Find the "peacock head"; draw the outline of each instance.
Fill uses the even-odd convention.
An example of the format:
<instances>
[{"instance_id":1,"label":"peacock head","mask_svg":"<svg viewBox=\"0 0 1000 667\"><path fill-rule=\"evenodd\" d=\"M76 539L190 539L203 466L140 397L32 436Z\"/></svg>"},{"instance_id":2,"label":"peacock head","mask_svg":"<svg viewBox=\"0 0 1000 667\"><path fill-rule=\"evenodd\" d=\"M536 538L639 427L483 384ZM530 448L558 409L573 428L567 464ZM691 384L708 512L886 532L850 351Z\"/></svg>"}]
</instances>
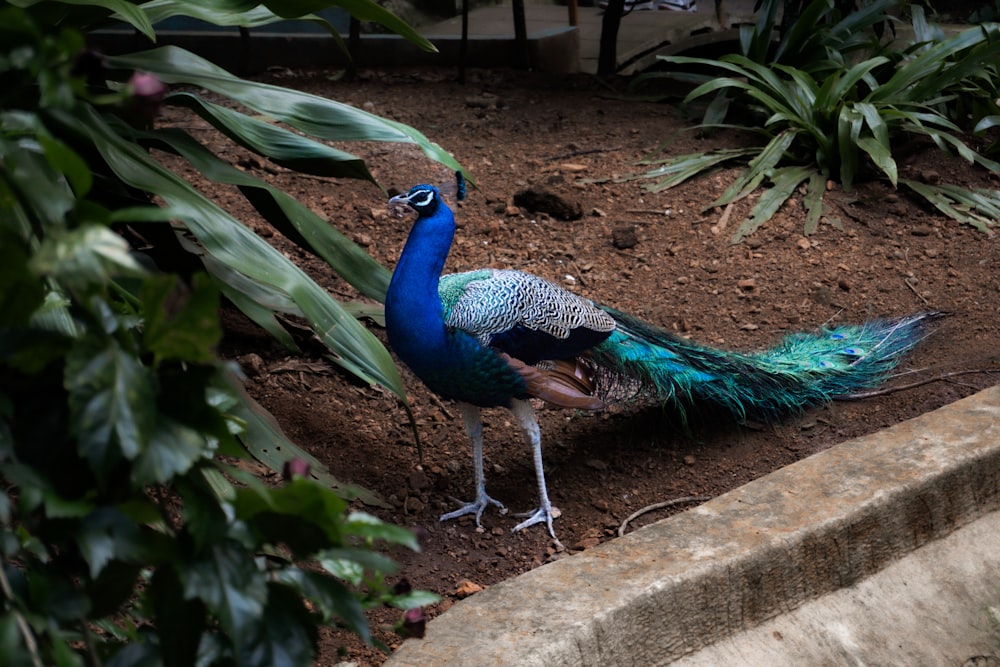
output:
<instances>
[{"instance_id":1,"label":"peacock head","mask_svg":"<svg viewBox=\"0 0 1000 667\"><path fill-rule=\"evenodd\" d=\"M406 206L415 210L421 217L433 215L442 199L439 190L431 185L422 184L412 187L407 193L394 196L389 201L390 209Z\"/></svg>"}]
</instances>

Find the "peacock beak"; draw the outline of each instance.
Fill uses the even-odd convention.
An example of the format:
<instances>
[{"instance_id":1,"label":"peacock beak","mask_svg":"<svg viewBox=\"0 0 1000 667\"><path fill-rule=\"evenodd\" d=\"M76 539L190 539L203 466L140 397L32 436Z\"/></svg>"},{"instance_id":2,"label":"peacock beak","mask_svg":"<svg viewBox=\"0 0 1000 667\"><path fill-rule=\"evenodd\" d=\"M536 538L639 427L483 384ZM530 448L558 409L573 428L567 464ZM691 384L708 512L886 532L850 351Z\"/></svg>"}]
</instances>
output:
<instances>
[{"instance_id":1,"label":"peacock beak","mask_svg":"<svg viewBox=\"0 0 1000 667\"><path fill-rule=\"evenodd\" d=\"M397 217L404 217L405 214L411 211L411 208L409 204L409 193L404 193L391 197L388 201L388 211Z\"/></svg>"}]
</instances>

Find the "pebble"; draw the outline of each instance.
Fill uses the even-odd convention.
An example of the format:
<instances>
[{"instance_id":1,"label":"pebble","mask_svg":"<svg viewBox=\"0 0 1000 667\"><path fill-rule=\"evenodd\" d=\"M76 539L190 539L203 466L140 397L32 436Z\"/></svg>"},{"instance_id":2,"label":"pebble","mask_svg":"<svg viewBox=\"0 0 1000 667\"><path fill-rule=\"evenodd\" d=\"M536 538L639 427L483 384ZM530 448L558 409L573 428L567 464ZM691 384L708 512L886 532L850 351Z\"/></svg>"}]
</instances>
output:
<instances>
[{"instance_id":1,"label":"pebble","mask_svg":"<svg viewBox=\"0 0 1000 667\"><path fill-rule=\"evenodd\" d=\"M456 588L455 594L459 599L463 599L482 591L484 587L469 580L462 580Z\"/></svg>"},{"instance_id":2,"label":"pebble","mask_svg":"<svg viewBox=\"0 0 1000 667\"><path fill-rule=\"evenodd\" d=\"M255 377L261 374L265 369L265 365L261 356L255 353L248 353L239 359L241 367L247 376L251 377Z\"/></svg>"},{"instance_id":3,"label":"pebble","mask_svg":"<svg viewBox=\"0 0 1000 667\"><path fill-rule=\"evenodd\" d=\"M410 488L417 492L427 488L430 484L430 481L426 473L420 470L414 470L409 476L408 480Z\"/></svg>"},{"instance_id":4,"label":"pebble","mask_svg":"<svg viewBox=\"0 0 1000 667\"><path fill-rule=\"evenodd\" d=\"M638 244L638 239L634 227L630 226L620 226L612 229L612 243L615 248L622 249L632 248Z\"/></svg>"},{"instance_id":5,"label":"pebble","mask_svg":"<svg viewBox=\"0 0 1000 667\"><path fill-rule=\"evenodd\" d=\"M415 496L408 496L404 503L404 511L408 513L416 513L422 511L425 507L425 503Z\"/></svg>"},{"instance_id":6,"label":"pebble","mask_svg":"<svg viewBox=\"0 0 1000 667\"><path fill-rule=\"evenodd\" d=\"M591 459L586 461L586 465L592 469L602 471L607 469L608 467L607 463L598 459Z\"/></svg>"}]
</instances>

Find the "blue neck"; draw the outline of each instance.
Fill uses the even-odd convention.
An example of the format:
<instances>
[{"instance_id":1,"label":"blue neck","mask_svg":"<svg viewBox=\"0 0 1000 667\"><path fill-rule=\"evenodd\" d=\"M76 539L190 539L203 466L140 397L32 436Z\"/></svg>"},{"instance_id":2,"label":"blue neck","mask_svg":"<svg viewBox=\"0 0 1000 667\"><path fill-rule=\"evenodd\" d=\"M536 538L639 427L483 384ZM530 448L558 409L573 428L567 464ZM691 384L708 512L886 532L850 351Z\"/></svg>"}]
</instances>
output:
<instances>
[{"instance_id":1,"label":"blue neck","mask_svg":"<svg viewBox=\"0 0 1000 667\"><path fill-rule=\"evenodd\" d=\"M443 317L443 307L438 291L438 282L454 236L455 224L453 215L448 206L441 202L430 215L421 214L414 224L391 279L385 302L386 329L390 344L400 358L419 376L423 377L425 368L436 360L447 359L447 332Z\"/></svg>"}]
</instances>

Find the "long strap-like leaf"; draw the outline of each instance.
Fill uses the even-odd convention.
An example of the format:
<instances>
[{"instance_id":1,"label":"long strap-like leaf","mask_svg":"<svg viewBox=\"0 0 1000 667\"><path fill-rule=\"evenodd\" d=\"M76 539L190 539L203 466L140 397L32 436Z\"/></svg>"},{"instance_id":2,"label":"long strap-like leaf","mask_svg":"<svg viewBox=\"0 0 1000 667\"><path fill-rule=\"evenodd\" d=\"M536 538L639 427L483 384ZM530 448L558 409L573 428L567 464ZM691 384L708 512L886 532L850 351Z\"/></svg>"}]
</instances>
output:
<instances>
[{"instance_id":1,"label":"long strap-like leaf","mask_svg":"<svg viewBox=\"0 0 1000 667\"><path fill-rule=\"evenodd\" d=\"M83 113L73 116L60 112L54 114L60 123L91 141L109 166L122 181L143 191L155 193L177 212L208 253L223 264L287 295L299 306L316 334L333 353L337 363L363 380L385 386L405 402L405 391L397 368L387 350L374 336L299 268L266 242L197 191L180 177L163 167L137 145L124 140L113 131L95 109L87 106Z\"/></svg>"}]
</instances>

